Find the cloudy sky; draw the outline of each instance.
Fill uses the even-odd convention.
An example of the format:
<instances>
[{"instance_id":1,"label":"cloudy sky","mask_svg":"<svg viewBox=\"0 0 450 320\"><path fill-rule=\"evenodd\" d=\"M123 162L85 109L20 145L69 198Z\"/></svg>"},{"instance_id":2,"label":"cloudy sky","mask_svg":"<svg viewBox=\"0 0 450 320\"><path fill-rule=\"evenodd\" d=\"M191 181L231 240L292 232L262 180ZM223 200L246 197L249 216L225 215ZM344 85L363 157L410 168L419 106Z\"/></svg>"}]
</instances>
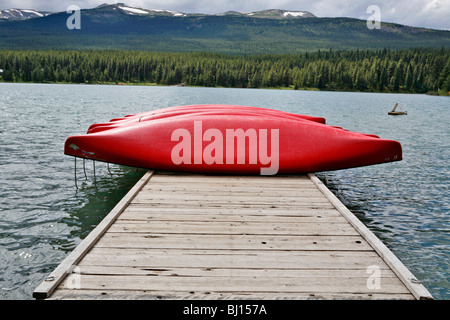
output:
<instances>
[{"instance_id":1,"label":"cloudy sky","mask_svg":"<svg viewBox=\"0 0 450 320\"><path fill-rule=\"evenodd\" d=\"M381 11L381 22L393 22L413 26L450 30L450 0L321 0L230 0L226 1L212 0L119 0L112 1L108 0L83 0L79 1L71 0L0 0L0 9L16 8L25 9L35 9L53 11L65 11L69 5L77 5L81 8L92 8L104 3L112 3L123 2L130 6L151 9L166 9L189 13L219 13L231 10L245 12L269 9L302 10L309 11L319 17L350 17L362 19L366 19L372 14L367 12L367 8L372 5L377 5Z\"/></svg>"}]
</instances>

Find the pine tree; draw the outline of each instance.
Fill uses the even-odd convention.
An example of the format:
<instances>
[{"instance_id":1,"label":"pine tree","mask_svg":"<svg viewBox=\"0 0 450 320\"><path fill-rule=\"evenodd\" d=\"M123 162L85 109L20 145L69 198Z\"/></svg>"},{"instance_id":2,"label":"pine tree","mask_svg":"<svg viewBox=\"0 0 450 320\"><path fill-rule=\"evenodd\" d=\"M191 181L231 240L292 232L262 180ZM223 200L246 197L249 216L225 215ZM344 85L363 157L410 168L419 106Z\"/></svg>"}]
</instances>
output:
<instances>
[{"instance_id":1,"label":"pine tree","mask_svg":"<svg viewBox=\"0 0 450 320\"><path fill-rule=\"evenodd\" d=\"M3 72L2 79L5 81L12 82L14 79L13 74L10 70L6 70Z\"/></svg>"},{"instance_id":2,"label":"pine tree","mask_svg":"<svg viewBox=\"0 0 450 320\"><path fill-rule=\"evenodd\" d=\"M404 86L406 90L410 91L412 89L413 81L413 73L411 69L411 65L409 65L406 73Z\"/></svg>"},{"instance_id":3,"label":"pine tree","mask_svg":"<svg viewBox=\"0 0 450 320\"><path fill-rule=\"evenodd\" d=\"M445 92L449 93L450 91L450 58L448 58L445 66L439 76L438 83L438 87Z\"/></svg>"},{"instance_id":4,"label":"pine tree","mask_svg":"<svg viewBox=\"0 0 450 320\"><path fill-rule=\"evenodd\" d=\"M397 93L402 82L402 77L400 64L397 64L397 65L394 70L393 74L390 80L389 86L392 91Z\"/></svg>"}]
</instances>

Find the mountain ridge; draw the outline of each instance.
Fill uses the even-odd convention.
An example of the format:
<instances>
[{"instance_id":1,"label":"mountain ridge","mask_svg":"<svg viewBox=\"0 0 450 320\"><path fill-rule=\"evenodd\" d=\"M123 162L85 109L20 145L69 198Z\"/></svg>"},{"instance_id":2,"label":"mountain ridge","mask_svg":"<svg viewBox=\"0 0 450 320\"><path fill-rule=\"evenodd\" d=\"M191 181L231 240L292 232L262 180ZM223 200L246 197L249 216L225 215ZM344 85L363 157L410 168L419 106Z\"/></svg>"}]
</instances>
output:
<instances>
[{"instance_id":1,"label":"mountain ridge","mask_svg":"<svg viewBox=\"0 0 450 320\"><path fill-rule=\"evenodd\" d=\"M369 29L365 20L350 18L321 18L309 15L304 11L293 11L273 9L259 11L258 16L242 13L230 12L218 15L190 14L167 10L134 8L120 3L112 5L103 5L90 9L81 9L81 29L71 30L66 26L71 13L62 12L49 14L42 17L18 20L0 19L0 49L75 50L107 49L130 50L140 50L162 52L212 52L230 54L288 54L333 49L337 50L358 49L362 50L425 48L450 48L450 31L419 28L390 23L381 23L381 29Z\"/></svg>"},{"instance_id":2,"label":"mountain ridge","mask_svg":"<svg viewBox=\"0 0 450 320\"><path fill-rule=\"evenodd\" d=\"M284 18L288 19L297 18L303 18L316 17L315 15L307 11L301 11L278 9L271 9L249 12L228 11L223 13L210 14L200 13L186 13L172 10L162 9L148 9L146 8L129 6L124 3L108 4L105 3L93 8L81 8L81 10L119 10L128 15L161 15L178 17L195 16L222 16L227 15L248 16L258 18L272 18L279 19ZM50 14L62 13L65 11L57 11L53 12L30 9L20 9L14 8L0 10L0 19L20 20L24 20L32 18L43 17Z\"/></svg>"},{"instance_id":3,"label":"mountain ridge","mask_svg":"<svg viewBox=\"0 0 450 320\"><path fill-rule=\"evenodd\" d=\"M13 8L9 9L1 9L0 12L0 20L24 20L34 18L43 17L52 13L53 12L39 10L29 9L20 9Z\"/></svg>"}]
</instances>

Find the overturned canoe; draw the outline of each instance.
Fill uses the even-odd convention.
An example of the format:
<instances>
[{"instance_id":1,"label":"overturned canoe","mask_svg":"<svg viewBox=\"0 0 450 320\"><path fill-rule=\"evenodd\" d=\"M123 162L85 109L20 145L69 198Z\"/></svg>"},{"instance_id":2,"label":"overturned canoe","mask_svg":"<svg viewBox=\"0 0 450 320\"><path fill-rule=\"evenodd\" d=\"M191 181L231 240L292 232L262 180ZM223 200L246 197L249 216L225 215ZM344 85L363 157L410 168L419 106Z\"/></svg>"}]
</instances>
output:
<instances>
[{"instance_id":1,"label":"overturned canoe","mask_svg":"<svg viewBox=\"0 0 450 320\"><path fill-rule=\"evenodd\" d=\"M341 128L326 125L323 118L296 115L270 109L236 106L191 106L162 109L117 119L105 124L92 125L87 134L69 137L66 141L64 152L68 155L130 166L163 170L205 173L241 174L287 174L335 170L397 161L402 159L402 151L400 143L390 140L385 140L373 135L348 131Z\"/></svg>"},{"instance_id":2,"label":"overturned canoe","mask_svg":"<svg viewBox=\"0 0 450 320\"><path fill-rule=\"evenodd\" d=\"M87 133L93 133L111 129L123 126L133 125L136 122L150 121L151 120L166 118L178 115L183 115L204 112L213 112L217 114L227 114L234 113L252 115L272 115L278 117L289 118L294 120L303 119L325 124L325 119L321 117L317 117L295 114L277 110L247 106L215 105L188 105L186 106L178 106L161 109L130 115L120 118L111 119L109 123L98 123L90 126Z\"/></svg>"}]
</instances>

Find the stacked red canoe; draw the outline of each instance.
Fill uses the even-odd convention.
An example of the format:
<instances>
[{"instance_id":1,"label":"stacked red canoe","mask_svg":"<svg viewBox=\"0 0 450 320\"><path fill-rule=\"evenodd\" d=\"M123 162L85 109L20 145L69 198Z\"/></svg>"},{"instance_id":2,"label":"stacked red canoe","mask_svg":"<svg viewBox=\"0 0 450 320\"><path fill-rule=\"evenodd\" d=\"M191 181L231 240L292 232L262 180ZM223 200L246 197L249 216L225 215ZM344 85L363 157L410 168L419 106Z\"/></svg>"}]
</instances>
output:
<instances>
[{"instance_id":1,"label":"stacked red canoe","mask_svg":"<svg viewBox=\"0 0 450 320\"><path fill-rule=\"evenodd\" d=\"M270 109L245 106L223 105L193 105L166 108L113 119L109 122L90 125L87 134L69 137L66 141L64 153L72 156L137 167L161 170L224 174L289 174L335 170L402 160L402 151L400 143L390 140L385 140L373 135L353 132L325 124L324 118L301 115Z\"/></svg>"}]
</instances>

